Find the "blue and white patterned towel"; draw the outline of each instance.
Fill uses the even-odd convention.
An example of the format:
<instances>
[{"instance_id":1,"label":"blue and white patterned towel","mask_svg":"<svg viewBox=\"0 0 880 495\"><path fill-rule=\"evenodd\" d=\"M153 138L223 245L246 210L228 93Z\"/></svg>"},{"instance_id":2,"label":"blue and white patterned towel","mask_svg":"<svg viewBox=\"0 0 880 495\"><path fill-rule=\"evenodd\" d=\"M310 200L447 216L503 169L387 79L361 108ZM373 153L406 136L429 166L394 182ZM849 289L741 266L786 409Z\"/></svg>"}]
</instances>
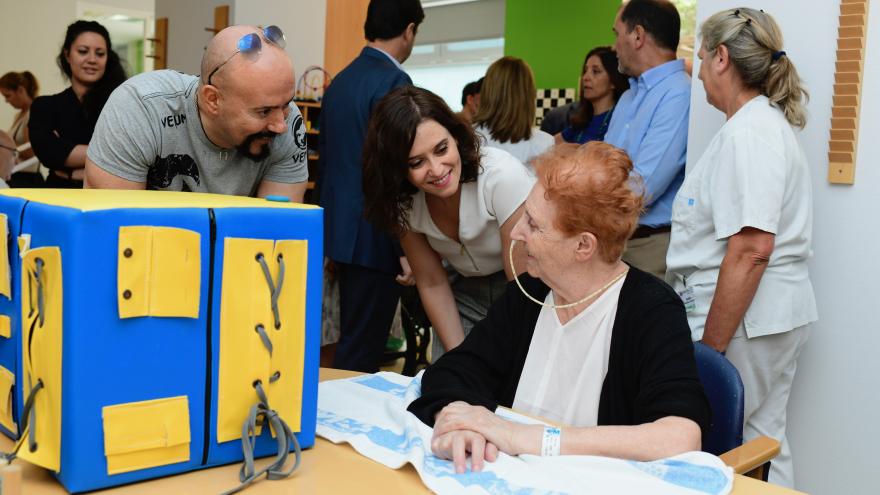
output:
<instances>
[{"instance_id":1,"label":"blue and white patterned towel","mask_svg":"<svg viewBox=\"0 0 880 495\"><path fill-rule=\"evenodd\" d=\"M483 472L456 474L452 462L435 457L430 450L431 429L406 410L406 406L420 395L420 376L412 378L392 373L383 372L347 379L321 382L319 386L317 434L334 443L348 442L360 453L393 469L412 463L428 489L441 494L579 494L701 494L724 495L732 490L733 472L717 457L701 452L692 452L653 462L636 462L593 456L570 456L548 457L525 455L515 457L501 454L495 463L486 463ZM528 423L534 420L507 411L502 414L506 418Z\"/></svg>"}]
</instances>

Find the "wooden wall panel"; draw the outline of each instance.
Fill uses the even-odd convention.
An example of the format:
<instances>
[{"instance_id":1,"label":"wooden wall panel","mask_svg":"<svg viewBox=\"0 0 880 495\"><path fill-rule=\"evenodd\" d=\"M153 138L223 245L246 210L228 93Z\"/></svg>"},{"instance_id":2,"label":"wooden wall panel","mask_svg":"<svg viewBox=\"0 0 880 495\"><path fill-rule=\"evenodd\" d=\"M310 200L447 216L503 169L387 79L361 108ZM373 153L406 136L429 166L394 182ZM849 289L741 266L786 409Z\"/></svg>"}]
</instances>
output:
<instances>
[{"instance_id":1,"label":"wooden wall panel","mask_svg":"<svg viewBox=\"0 0 880 495\"><path fill-rule=\"evenodd\" d=\"M858 137L858 128L865 50L865 35L867 27L868 0L841 0L839 21L837 55L829 149L828 181L832 183L845 184L853 184L855 180L855 168Z\"/></svg>"},{"instance_id":2,"label":"wooden wall panel","mask_svg":"<svg viewBox=\"0 0 880 495\"><path fill-rule=\"evenodd\" d=\"M229 5L221 5L214 8L214 23L213 30L215 34L219 32L224 29L230 25L229 17L230 9Z\"/></svg>"},{"instance_id":3,"label":"wooden wall panel","mask_svg":"<svg viewBox=\"0 0 880 495\"><path fill-rule=\"evenodd\" d=\"M145 55L153 59L153 69L158 70L167 69L168 31L168 17L155 18L154 38L147 38L152 44L152 54Z\"/></svg>"},{"instance_id":4,"label":"wooden wall panel","mask_svg":"<svg viewBox=\"0 0 880 495\"><path fill-rule=\"evenodd\" d=\"M333 77L352 61L360 52L365 45L364 32L364 26L369 0L327 0L325 35L324 67Z\"/></svg>"}]
</instances>

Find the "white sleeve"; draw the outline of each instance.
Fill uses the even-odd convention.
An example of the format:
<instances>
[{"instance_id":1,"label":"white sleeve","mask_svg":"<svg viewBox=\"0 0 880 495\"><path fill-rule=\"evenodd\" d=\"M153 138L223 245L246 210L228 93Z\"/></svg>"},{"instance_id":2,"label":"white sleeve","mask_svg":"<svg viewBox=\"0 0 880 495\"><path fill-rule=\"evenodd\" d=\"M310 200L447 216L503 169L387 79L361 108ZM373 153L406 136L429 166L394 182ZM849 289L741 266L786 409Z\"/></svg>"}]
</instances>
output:
<instances>
[{"instance_id":1,"label":"white sleeve","mask_svg":"<svg viewBox=\"0 0 880 495\"><path fill-rule=\"evenodd\" d=\"M786 181L786 161L783 153L752 129L744 129L727 137L720 149L710 183L710 191L713 208L712 214L717 240L727 239L747 226L774 234L778 232Z\"/></svg>"},{"instance_id":2,"label":"white sleeve","mask_svg":"<svg viewBox=\"0 0 880 495\"><path fill-rule=\"evenodd\" d=\"M546 132L536 128L533 131L533 135L531 139L532 147L530 155L531 156L530 161L534 160L538 156L545 152L555 144L555 139L553 136Z\"/></svg>"},{"instance_id":3,"label":"white sleeve","mask_svg":"<svg viewBox=\"0 0 880 495\"><path fill-rule=\"evenodd\" d=\"M485 149L485 154L482 161L483 190L487 211L497 219L499 226L503 225L518 207L524 203L536 180L524 165L511 155L501 150Z\"/></svg>"}]
</instances>

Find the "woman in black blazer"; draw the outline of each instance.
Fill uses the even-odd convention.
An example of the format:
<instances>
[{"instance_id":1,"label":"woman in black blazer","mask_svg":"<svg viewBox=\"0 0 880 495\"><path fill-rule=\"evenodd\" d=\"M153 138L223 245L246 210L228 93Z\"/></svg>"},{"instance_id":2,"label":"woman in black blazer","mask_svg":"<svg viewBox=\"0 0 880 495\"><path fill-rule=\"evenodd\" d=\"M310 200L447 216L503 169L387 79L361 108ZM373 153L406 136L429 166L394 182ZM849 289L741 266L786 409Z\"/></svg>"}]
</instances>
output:
<instances>
[{"instance_id":1,"label":"woman in black blazer","mask_svg":"<svg viewBox=\"0 0 880 495\"><path fill-rule=\"evenodd\" d=\"M109 32L98 22L79 20L68 26L64 42L57 58L58 65L72 85L60 93L35 99L31 108L29 131L32 147L37 157L50 171L46 183L47 187L66 188L82 188L86 151L100 112L112 91L125 80L126 76L118 56L112 49Z\"/></svg>"}]
</instances>

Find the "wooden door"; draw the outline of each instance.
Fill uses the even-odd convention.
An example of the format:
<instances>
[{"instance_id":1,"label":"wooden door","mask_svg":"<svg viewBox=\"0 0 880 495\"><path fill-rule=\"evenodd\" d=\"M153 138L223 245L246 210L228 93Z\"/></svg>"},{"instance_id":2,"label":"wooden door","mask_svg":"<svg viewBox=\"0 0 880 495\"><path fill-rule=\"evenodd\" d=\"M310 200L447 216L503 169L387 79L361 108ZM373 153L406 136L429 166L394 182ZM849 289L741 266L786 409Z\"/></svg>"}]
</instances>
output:
<instances>
[{"instance_id":1,"label":"wooden door","mask_svg":"<svg viewBox=\"0 0 880 495\"><path fill-rule=\"evenodd\" d=\"M366 42L364 35L364 28L369 0L327 0L325 35L324 67L333 77L352 61L360 52Z\"/></svg>"}]
</instances>

